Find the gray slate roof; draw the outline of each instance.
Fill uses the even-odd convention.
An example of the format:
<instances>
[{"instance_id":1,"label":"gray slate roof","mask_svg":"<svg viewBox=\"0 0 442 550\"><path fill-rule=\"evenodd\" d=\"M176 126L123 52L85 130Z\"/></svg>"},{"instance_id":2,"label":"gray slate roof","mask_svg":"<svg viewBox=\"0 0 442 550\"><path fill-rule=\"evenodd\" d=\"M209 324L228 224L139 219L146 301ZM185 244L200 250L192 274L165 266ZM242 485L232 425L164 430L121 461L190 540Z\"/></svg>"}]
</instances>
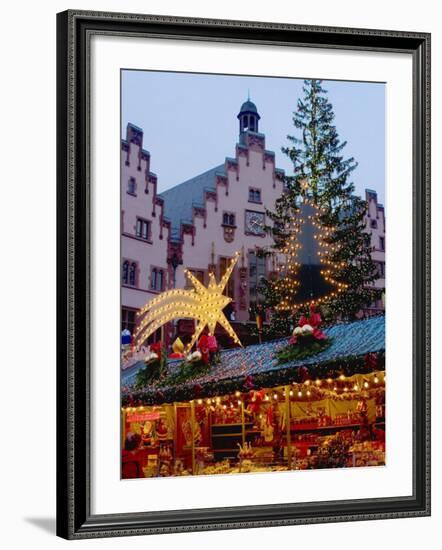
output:
<instances>
[{"instance_id":1,"label":"gray slate roof","mask_svg":"<svg viewBox=\"0 0 442 550\"><path fill-rule=\"evenodd\" d=\"M212 367L210 371L182 384L177 391L190 394L193 386L198 382L203 387L221 385L229 381L243 381L245 377L280 371L285 373L285 379L281 378L280 385L289 383L291 369L294 373L299 366L311 367L314 376L314 370L322 364L332 361L344 360L350 357L360 357L370 353L376 353L385 351L385 316L380 316L371 318L332 326L324 329L328 337L333 339L329 348L317 354L307 358L280 364L275 356L275 352L287 344L287 339L273 341L249 346L245 348L236 348L222 351L220 362ZM122 385L129 387L135 382L137 371L145 365L141 361L122 374ZM144 389L145 396L154 396L157 389L154 384ZM169 361L169 369L173 371L180 368L181 361ZM175 389L162 386L162 389L167 396L168 390Z\"/></svg>"},{"instance_id":2,"label":"gray slate roof","mask_svg":"<svg viewBox=\"0 0 442 550\"><path fill-rule=\"evenodd\" d=\"M221 164L178 185L160 194L164 201L164 215L171 223L171 236L172 240L178 240L180 237L180 228L182 223L192 223L193 206L204 207L205 205L204 197L205 191L216 191L216 173L224 174L224 164Z\"/></svg>"},{"instance_id":3,"label":"gray slate roof","mask_svg":"<svg viewBox=\"0 0 442 550\"><path fill-rule=\"evenodd\" d=\"M240 113L250 112L254 113L258 113L256 105L253 102L249 100L248 100L242 104L240 111Z\"/></svg>"}]
</instances>

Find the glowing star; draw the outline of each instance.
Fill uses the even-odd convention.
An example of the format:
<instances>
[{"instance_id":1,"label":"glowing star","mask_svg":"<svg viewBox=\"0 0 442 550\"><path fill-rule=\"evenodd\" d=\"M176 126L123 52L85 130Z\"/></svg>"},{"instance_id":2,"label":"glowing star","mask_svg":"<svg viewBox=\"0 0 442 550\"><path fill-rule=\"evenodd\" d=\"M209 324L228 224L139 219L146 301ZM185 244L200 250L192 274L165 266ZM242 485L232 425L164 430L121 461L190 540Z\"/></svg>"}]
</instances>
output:
<instances>
[{"instance_id":1,"label":"glowing star","mask_svg":"<svg viewBox=\"0 0 442 550\"><path fill-rule=\"evenodd\" d=\"M206 288L189 270L184 270L185 275L195 288L191 290L176 289L163 292L156 298L150 301L140 310L139 315L140 322L134 334L135 342L140 345L161 326L175 319L184 318L189 318L197 320L197 325L191 341L186 349L189 351L207 325L210 336L214 334L215 328L218 323L223 327L236 344L242 345L240 341L223 312L225 306L233 300L229 297L222 294L241 253L236 252L221 280L218 284L213 273L209 273L209 283Z\"/></svg>"}]
</instances>

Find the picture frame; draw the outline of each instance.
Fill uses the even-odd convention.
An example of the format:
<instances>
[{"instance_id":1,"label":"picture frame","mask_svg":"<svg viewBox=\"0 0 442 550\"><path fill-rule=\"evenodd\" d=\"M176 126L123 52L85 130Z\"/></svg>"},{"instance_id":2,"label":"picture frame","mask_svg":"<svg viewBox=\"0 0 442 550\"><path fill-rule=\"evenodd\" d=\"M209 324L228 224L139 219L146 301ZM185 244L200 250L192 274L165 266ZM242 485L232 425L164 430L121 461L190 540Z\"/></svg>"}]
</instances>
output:
<instances>
[{"instance_id":1,"label":"picture frame","mask_svg":"<svg viewBox=\"0 0 442 550\"><path fill-rule=\"evenodd\" d=\"M430 514L430 35L426 33L295 25L291 24L185 18L153 15L109 13L68 10L57 15L57 352L57 535L67 539L153 534L206 530L244 528L426 516ZM413 491L411 496L274 504L172 510L92 514L91 506L91 403L94 398L91 392L91 298L90 275L91 255L90 240L91 218L95 215L91 208L90 135L91 102L90 98L91 38L96 35L111 37L155 37L167 40L188 40L307 48L358 52L362 51L412 55L413 68L413 220L407 220L413 227L413 442Z\"/></svg>"}]
</instances>

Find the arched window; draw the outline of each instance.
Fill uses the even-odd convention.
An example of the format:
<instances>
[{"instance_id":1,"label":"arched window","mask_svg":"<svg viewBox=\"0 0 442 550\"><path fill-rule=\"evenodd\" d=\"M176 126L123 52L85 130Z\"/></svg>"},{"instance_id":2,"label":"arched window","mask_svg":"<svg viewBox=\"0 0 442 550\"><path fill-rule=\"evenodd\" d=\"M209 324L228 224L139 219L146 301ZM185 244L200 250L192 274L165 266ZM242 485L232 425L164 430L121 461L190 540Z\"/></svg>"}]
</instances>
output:
<instances>
[{"instance_id":1,"label":"arched window","mask_svg":"<svg viewBox=\"0 0 442 550\"><path fill-rule=\"evenodd\" d=\"M129 285L134 286L136 286L136 268L137 266L135 262L134 262L130 264L129 271Z\"/></svg>"},{"instance_id":2,"label":"arched window","mask_svg":"<svg viewBox=\"0 0 442 550\"><path fill-rule=\"evenodd\" d=\"M129 265L129 263L128 261L124 261L122 269L122 283L124 284L128 284Z\"/></svg>"},{"instance_id":3,"label":"arched window","mask_svg":"<svg viewBox=\"0 0 442 550\"><path fill-rule=\"evenodd\" d=\"M251 131L255 131L254 118L255 117L250 116L250 129Z\"/></svg>"}]
</instances>

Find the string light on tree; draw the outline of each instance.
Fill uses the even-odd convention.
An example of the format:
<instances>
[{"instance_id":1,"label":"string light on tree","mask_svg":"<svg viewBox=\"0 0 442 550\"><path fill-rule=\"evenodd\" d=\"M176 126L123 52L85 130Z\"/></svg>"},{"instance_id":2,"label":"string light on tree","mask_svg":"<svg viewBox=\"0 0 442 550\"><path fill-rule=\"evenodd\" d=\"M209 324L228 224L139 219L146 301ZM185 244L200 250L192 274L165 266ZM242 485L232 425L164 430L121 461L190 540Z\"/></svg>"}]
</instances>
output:
<instances>
[{"instance_id":1,"label":"string light on tree","mask_svg":"<svg viewBox=\"0 0 442 550\"><path fill-rule=\"evenodd\" d=\"M329 319L355 319L360 311L381 297L381 291L373 285L379 274L372 256L371 236L366 227L367 202L355 194L355 187L350 177L357 164L353 158L345 158L344 150L346 142L339 139L332 105L320 80L304 80L304 97L299 99L293 115L294 135L288 136L290 144L282 150L292 162L293 172L284 176L285 193L277 200L273 211L267 211L267 215L273 222L272 230L276 248L280 251L286 245L286 252L291 249L285 228L297 218L302 200L306 199L315 205L317 214L312 221L319 232L317 239L322 246L321 257L323 261L322 274L334 288L327 296L314 299L290 300L294 292L289 292L281 299L276 288L270 284L264 285L265 307L274 312L268 332L275 335L283 335L289 332L292 321L288 314L290 307L307 310L310 305L325 305Z\"/></svg>"},{"instance_id":2,"label":"string light on tree","mask_svg":"<svg viewBox=\"0 0 442 550\"><path fill-rule=\"evenodd\" d=\"M278 311L288 311L293 312L306 307L328 302L347 289L349 285L335 277L339 270L345 264L341 261L337 262L332 259L333 255L338 252L340 247L338 243L330 244L330 240L336 228L322 225L321 217L326 212L307 197L304 197L302 205L297 210L293 218L286 227L286 240L281 251L286 260L277 270L278 278L273 284L273 292L281 298L274 308ZM329 293L303 301L296 300L300 286L299 271L301 264L297 259L302 246L299 241L303 225L311 223L315 231L313 238L318 249L317 254L321 267L320 273L325 283L333 289ZM306 210L314 213L306 215Z\"/></svg>"}]
</instances>

